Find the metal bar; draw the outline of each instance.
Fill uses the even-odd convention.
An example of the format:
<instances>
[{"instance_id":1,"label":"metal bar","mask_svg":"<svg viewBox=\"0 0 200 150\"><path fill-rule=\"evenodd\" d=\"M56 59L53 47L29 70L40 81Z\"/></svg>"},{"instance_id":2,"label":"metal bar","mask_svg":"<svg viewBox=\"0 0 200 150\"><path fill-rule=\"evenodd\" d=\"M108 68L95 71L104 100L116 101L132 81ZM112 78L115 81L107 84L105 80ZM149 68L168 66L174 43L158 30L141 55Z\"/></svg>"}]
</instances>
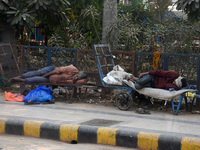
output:
<instances>
[{"instance_id":1,"label":"metal bar","mask_svg":"<svg viewBox=\"0 0 200 150\"><path fill-rule=\"evenodd\" d=\"M137 53L135 53L135 58L134 71L134 76L136 76L137 72L137 61L138 60L137 56L138 58Z\"/></svg>"},{"instance_id":2,"label":"metal bar","mask_svg":"<svg viewBox=\"0 0 200 150\"><path fill-rule=\"evenodd\" d=\"M22 66L22 75L24 73L24 69L25 57L25 50L26 46L24 46L23 48L23 52L22 63L23 61Z\"/></svg>"},{"instance_id":3,"label":"metal bar","mask_svg":"<svg viewBox=\"0 0 200 150\"><path fill-rule=\"evenodd\" d=\"M132 65L132 74L135 75L135 52L133 52L133 56Z\"/></svg>"},{"instance_id":4,"label":"metal bar","mask_svg":"<svg viewBox=\"0 0 200 150\"><path fill-rule=\"evenodd\" d=\"M18 65L16 56L15 55L12 47L10 43L9 45L12 53L12 56L14 59L18 72L20 73L20 70Z\"/></svg>"},{"instance_id":5,"label":"metal bar","mask_svg":"<svg viewBox=\"0 0 200 150\"><path fill-rule=\"evenodd\" d=\"M104 67L109 67L113 66L114 68L113 64L109 64L105 65L101 65L102 69Z\"/></svg>"},{"instance_id":6,"label":"metal bar","mask_svg":"<svg viewBox=\"0 0 200 150\"><path fill-rule=\"evenodd\" d=\"M23 60L21 59L21 63L20 61L21 65L20 72L22 75L22 70L23 70L22 66L23 64ZM21 57L22 59L23 57L23 46L20 46L21 52Z\"/></svg>"},{"instance_id":7,"label":"metal bar","mask_svg":"<svg viewBox=\"0 0 200 150\"><path fill-rule=\"evenodd\" d=\"M100 58L107 57L112 57L112 54L106 55L108 54L104 55L95 55Z\"/></svg>"},{"instance_id":8,"label":"metal bar","mask_svg":"<svg viewBox=\"0 0 200 150\"><path fill-rule=\"evenodd\" d=\"M59 50L64 50L75 51L77 49L73 48L62 48L54 47L50 47L36 46L24 46L27 48L40 48L47 49L47 48Z\"/></svg>"},{"instance_id":9,"label":"metal bar","mask_svg":"<svg viewBox=\"0 0 200 150\"><path fill-rule=\"evenodd\" d=\"M116 54L114 53L119 54L130 54L130 55L134 53L134 52L121 51L114 51L111 53Z\"/></svg>"},{"instance_id":10,"label":"metal bar","mask_svg":"<svg viewBox=\"0 0 200 150\"><path fill-rule=\"evenodd\" d=\"M79 58L79 54L80 50L77 50L77 53L75 54L76 58L76 67L79 68L79 62L78 64Z\"/></svg>"},{"instance_id":11,"label":"metal bar","mask_svg":"<svg viewBox=\"0 0 200 150\"><path fill-rule=\"evenodd\" d=\"M106 64L102 64L104 65L107 65L107 62L106 57L103 57L103 60L105 61L102 61ZM104 55L105 53L103 49L103 47L101 47L102 54ZM106 68L108 74L109 71L108 68ZM101 65L101 66L102 66L102 65Z\"/></svg>"},{"instance_id":12,"label":"metal bar","mask_svg":"<svg viewBox=\"0 0 200 150\"><path fill-rule=\"evenodd\" d=\"M1 75L3 78L4 79L5 79L5 75L1 64L0 65L0 71Z\"/></svg>"},{"instance_id":13,"label":"metal bar","mask_svg":"<svg viewBox=\"0 0 200 150\"><path fill-rule=\"evenodd\" d=\"M77 66L78 63L77 62L78 57L77 59L78 55L77 57L77 49L75 49L74 52L75 52L74 59L74 66L78 67Z\"/></svg>"},{"instance_id":14,"label":"metal bar","mask_svg":"<svg viewBox=\"0 0 200 150\"><path fill-rule=\"evenodd\" d=\"M200 72L200 55L198 56L198 60L197 73L197 89L200 90L200 83L199 85L200 79L200 74L199 76Z\"/></svg>"},{"instance_id":15,"label":"metal bar","mask_svg":"<svg viewBox=\"0 0 200 150\"><path fill-rule=\"evenodd\" d=\"M47 65L50 66L51 64L51 49L49 48L47 48Z\"/></svg>"},{"instance_id":16,"label":"metal bar","mask_svg":"<svg viewBox=\"0 0 200 150\"><path fill-rule=\"evenodd\" d=\"M164 56L164 70L167 71L168 70L168 66L169 56L170 55L166 54Z\"/></svg>"},{"instance_id":17,"label":"metal bar","mask_svg":"<svg viewBox=\"0 0 200 150\"><path fill-rule=\"evenodd\" d=\"M99 74L102 85L105 86L105 84L102 79L103 79L103 71L101 67L100 66L100 62L96 55L98 54L97 51L97 49L98 45L94 45L95 59L96 61Z\"/></svg>"},{"instance_id":18,"label":"metal bar","mask_svg":"<svg viewBox=\"0 0 200 150\"><path fill-rule=\"evenodd\" d=\"M182 54L167 54L168 56L177 56L190 57L198 57L198 55L194 55ZM154 55L151 53L137 52L138 55ZM165 54L161 53L161 56L166 55L166 54Z\"/></svg>"},{"instance_id":19,"label":"metal bar","mask_svg":"<svg viewBox=\"0 0 200 150\"><path fill-rule=\"evenodd\" d=\"M108 45L108 48L109 54L113 55L112 54L110 49L110 45ZM111 63L112 61L113 66L115 66L114 60L115 59L111 58Z\"/></svg>"}]
</instances>

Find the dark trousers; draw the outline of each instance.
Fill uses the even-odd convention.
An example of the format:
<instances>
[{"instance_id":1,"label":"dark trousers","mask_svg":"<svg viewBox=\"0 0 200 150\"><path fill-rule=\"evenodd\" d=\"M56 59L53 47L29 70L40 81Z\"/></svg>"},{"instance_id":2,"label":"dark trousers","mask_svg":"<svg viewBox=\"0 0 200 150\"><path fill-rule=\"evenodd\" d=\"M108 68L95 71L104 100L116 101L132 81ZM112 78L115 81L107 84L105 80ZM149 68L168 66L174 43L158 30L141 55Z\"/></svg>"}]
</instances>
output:
<instances>
[{"instance_id":1,"label":"dark trousers","mask_svg":"<svg viewBox=\"0 0 200 150\"><path fill-rule=\"evenodd\" d=\"M135 86L135 88L139 90L140 89L144 88L145 87L153 87L154 80L154 76L147 74L148 75L144 75L141 79L140 77L137 81L136 79Z\"/></svg>"},{"instance_id":2,"label":"dark trousers","mask_svg":"<svg viewBox=\"0 0 200 150\"><path fill-rule=\"evenodd\" d=\"M34 71L30 71L26 73L22 74L22 78L27 78L37 76L41 76L54 70L56 68L53 66L47 66L49 67L45 67Z\"/></svg>"}]
</instances>

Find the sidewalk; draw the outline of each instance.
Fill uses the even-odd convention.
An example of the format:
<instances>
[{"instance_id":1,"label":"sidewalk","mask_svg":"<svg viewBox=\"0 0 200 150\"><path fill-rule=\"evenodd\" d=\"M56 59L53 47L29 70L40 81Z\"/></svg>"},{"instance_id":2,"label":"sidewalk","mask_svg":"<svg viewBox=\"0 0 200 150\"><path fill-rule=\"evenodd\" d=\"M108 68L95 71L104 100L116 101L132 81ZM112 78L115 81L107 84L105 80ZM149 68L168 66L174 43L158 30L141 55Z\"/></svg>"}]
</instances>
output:
<instances>
[{"instance_id":1,"label":"sidewalk","mask_svg":"<svg viewBox=\"0 0 200 150\"><path fill-rule=\"evenodd\" d=\"M192 149L194 148L199 149L200 145L200 131L199 124L200 126L199 114L192 114L189 112L183 112L178 115L174 115L169 111L166 112L162 111L150 111L152 114L137 114L134 107L127 111L122 111L111 105L109 106L99 105L79 102L70 104L65 102L56 102L55 104L35 105L24 105L23 103L11 102L5 102L4 95L0 94L0 133L25 135L44 138L48 138L70 142L91 143L104 144L129 147L136 147L140 149L160 149L165 150Z\"/></svg>"}]
</instances>

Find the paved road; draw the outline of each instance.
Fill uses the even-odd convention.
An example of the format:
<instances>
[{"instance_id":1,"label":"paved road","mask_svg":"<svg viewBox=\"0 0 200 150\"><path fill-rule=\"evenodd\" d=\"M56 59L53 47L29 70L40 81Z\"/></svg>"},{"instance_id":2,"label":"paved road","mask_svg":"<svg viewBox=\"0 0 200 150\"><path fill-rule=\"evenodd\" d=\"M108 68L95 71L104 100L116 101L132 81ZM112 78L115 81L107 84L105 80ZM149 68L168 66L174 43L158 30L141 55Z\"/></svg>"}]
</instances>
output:
<instances>
[{"instance_id":1,"label":"paved road","mask_svg":"<svg viewBox=\"0 0 200 150\"><path fill-rule=\"evenodd\" d=\"M113 150L135 150L132 148L128 148L112 146L107 145L87 144L77 143L79 144L72 144L56 141L44 139L35 138L31 137L27 137L12 135L0 135L0 150L67 150L65 149L72 150Z\"/></svg>"},{"instance_id":2,"label":"paved road","mask_svg":"<svg viewBox=\"0 0 200 150\"><path fill-rule=\"evenodd\" d=\"M139 132L162 133L179 136L183 136L200 138L200 131L199 124L200 126L199 114L192 114L189 112L183 112L178 115L174 115L169 111L166 112L162 111L151 111L151 115L143 114L139 114L135 113L135 109L133 108L128 111L119 111L116 107L112 106L107 106L99 105L84 103L75 103L71 104L63 102L56 102L55 104L35 105L24 105L23 103L11 102L5 102L3 95L0 98L0 118L20 119L29 120L36 120L49 122L74 124L98 126L105 126L114 128L125 129L131 130Z\"/></svg>"}]
</instances>

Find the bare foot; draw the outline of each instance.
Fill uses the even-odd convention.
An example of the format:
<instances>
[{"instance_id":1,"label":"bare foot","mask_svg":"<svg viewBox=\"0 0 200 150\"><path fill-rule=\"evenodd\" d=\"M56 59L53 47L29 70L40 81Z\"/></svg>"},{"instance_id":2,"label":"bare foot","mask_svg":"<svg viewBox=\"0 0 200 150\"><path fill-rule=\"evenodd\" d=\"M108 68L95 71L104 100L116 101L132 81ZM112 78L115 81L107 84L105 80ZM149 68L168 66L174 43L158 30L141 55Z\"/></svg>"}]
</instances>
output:
<instances>
[{"instance_id":1,"label":"bare foot","mask_svg":"<svg viewBox=\"0 0 200 150\"><path fill-rule=\"evenodd\" d=\"M10 79L9 82L12 82L10 83L15 82L25 82L23 81L25 80L20 77L14 77Z\"/></svg>"}]
</instances>

